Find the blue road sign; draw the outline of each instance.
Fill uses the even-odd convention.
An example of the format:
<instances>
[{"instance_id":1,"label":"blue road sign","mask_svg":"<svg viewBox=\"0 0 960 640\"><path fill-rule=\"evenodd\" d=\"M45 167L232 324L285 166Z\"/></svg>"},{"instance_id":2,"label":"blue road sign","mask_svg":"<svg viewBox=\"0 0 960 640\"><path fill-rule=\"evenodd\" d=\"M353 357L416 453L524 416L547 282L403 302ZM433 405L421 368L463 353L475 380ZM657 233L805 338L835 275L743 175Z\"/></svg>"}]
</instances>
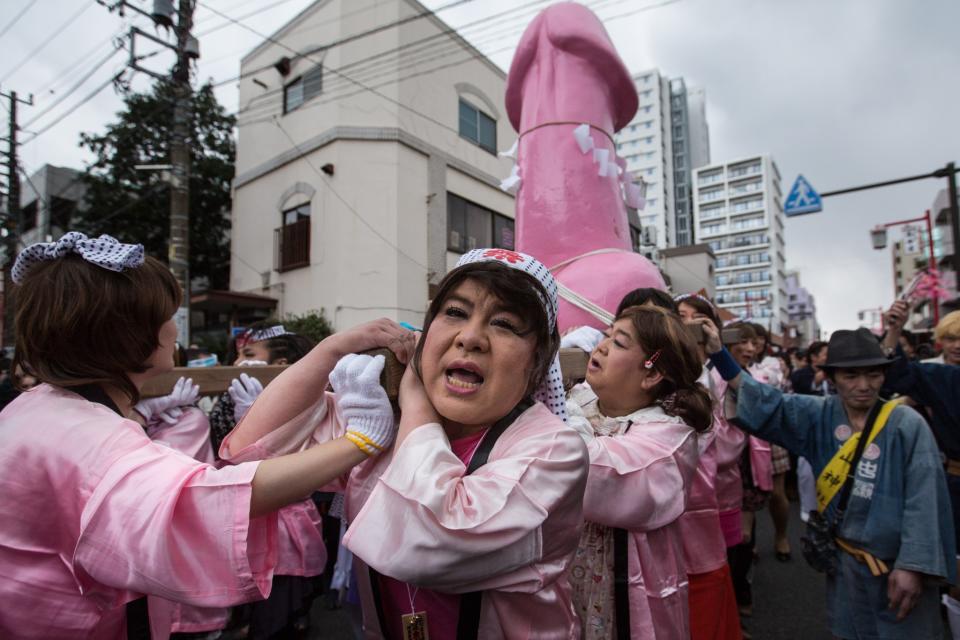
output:
<instances>
[{"instance_id":1,"label":"blue road sign","mask_svg":"<svg viewBox=\"0 0 960 640\"><path fill-rule=\"evenodd\" d=\"M822 211L822 206L821 197L806 180L802 175L798 176L784 204L784 214L789 217Z\"/></svg>"}]
</instances>

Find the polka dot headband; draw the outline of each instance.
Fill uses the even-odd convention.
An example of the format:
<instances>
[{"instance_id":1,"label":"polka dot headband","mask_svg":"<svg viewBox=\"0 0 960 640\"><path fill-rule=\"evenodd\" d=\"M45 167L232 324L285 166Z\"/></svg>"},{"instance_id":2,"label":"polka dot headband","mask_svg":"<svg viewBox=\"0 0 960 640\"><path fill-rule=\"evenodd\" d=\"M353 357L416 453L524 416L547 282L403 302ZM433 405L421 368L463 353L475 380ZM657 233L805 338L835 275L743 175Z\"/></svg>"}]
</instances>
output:
<instances>
[{"instance_id":1,"label":"polka dot headband","mask_svg":"<svg viewBox=\"0 0 960 640\"><path fill-rule=\"evenodd\" d=\"M480 262L495 261L528 274L538 281L543 287L549 299L542 299L542 293L538 291L545 310L551 330L556 328L558 305L557 283L548 268L533 257L517 252L504 249L474 249L462 255L458 262L457 267ZM559 354L557 354L542 385L534 392L534 400L544 403L553 413L565 421L567 418L565 409L566 399L559 359Z\"/></svg>"},{"instance_id":2,"label":"polka dot headband","mask_svg":"<svg viewBox=\"0 0 960 640\"><path fill-rule=\"evenodd\" d=\"M56 242L33 244L21 251L17 257L11 272L13 283L21 284L31 268L39 262L61 259L69 253L78 254L85 260L102 268L117 272L121 272L129 268L137 268L144 263L144 250L142 244L124 244L107 235L102 235L98 238L91 239L81 232L68 232Z\"/></svg>"}]
</instances>

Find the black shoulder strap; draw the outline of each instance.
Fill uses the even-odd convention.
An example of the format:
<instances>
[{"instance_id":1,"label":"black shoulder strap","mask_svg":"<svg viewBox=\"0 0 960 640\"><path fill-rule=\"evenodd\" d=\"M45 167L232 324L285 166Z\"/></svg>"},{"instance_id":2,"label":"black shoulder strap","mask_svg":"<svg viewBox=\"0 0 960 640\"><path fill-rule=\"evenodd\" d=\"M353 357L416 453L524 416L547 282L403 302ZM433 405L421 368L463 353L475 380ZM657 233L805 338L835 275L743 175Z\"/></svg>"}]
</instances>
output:
<instances>
[{"instance_id":1,"label":"black shoulder strap","mask_svg":"<svg viewBox=\"0 0 960 640\"><path fill-rule=\"evenodd\" d=\"M834 527L838 528L841 522L850 497L851 491L854 483L854 479L858 465L867 442L874 427L875 423L884 403L878 400L872 408L869 414L852 458L850 462L850 467L840 494L838 501L834 519Z\"/></svg>"},{"instance_id":2,"label":"black shoulder strap","mask_svg":"<svg viewBox=\"0 0 960 640\"><path fill-rule=\"evenodd\" d=\"M469 462L465 475L470 475L487 462L490 453L497 440L516 419L534 403L528 399L524 399L506 416L493 425L484 436L482 441ZM479 624L482 599L482 592L478 591L461 595L458 619L457 640L477 640ZM389 639L389 631L384 614L380 592L380 574L372 567L368 567L373 599L382 635Z\"/></svg>"},{"instance_id":3,"label":"black shoulder strap","mask_svg":"<svg viewBox=\"0 0 960 640\"><path fill-rule=\"evenodd\" d=\"M122 417L122 414L119 408L102 388L101 386L94 384L86 384L72 387L67 387L68 390L76 393L90 402L100 404L106 407Z\"/></svg>"},{"instance_id":4,"label":"black shoulder strap","mask_svg":"<svg viewBox=\"0 0 960 640\"><path fill-rule=\"evenodd\" d=\"M630 626L630 617L628 569L628 533L626 529L620 528L613 528L614 556L614 592L616 639L627 639L631 637Z\"/></svg>"},{"instance_id":5,"label":"black shoulder strap","mask_svg":"<svg viewBox=\"0 0 960 640\"><path fill-rule=\"evenodd\" d=\"M143 596L127 603L126 608L127 640L151 640L147 597ZM103 405L122 417L122 414L118 407L104 390L94 383L67 388L90 402Z\"/></svg>"},{"instance_id":6,"label":"black shoulder strap","mask_svg":"<svg viewBox=\"0 0 960 640\"><path fill-rule=\"evenodd\" d=\"M465 475L470 475L485 464L497 440L516 419L533 404L530 400L524 399L506 416L493 425L484 437L479 447L471 459ZM478 636L483 591L476 591L461 595L456 639L461 640L476 640Z\"/></svg>"},{"instance_id":7,"label":"black shoulder strap","mask_svg":"<svg viewBox=\"0 0 960 640\"><path fill-rule=\"evenodd\" d=\"M612 528L614 548L614 593L616 637L626 639L631 637L630 628L630 618L628 564L628 530L621 528ZM628 432L632 425L632 420L624 432Z\"/></svg>"}]
</instances>

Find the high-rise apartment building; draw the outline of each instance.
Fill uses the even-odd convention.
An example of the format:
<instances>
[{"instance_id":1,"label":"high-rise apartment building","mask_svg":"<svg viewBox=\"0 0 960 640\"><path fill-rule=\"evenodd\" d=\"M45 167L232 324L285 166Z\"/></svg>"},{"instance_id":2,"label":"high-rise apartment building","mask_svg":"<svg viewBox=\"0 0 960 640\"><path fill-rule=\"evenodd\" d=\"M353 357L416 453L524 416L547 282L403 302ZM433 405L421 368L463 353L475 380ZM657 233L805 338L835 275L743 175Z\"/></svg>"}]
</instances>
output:
<instances>
[{"instance_id":1,"label":"high-rise apartment building","mask_svg":"<svg viewBox=\"0 0 960 640\"><path fill-rule=\"evenodd\" d=\"M776 333L781 332L788 319L785 273L784 224L780 172L769 155L760 155L727 163L710 165L694 170L694 233L698 241L709 244L716 256L717 305L741 317L764 325Z\"/></svg>"},{"instance_id":2,"label":"high-rise apartment building","mask_svg":"<svg viewBox=\"0 0 960 640\"><path fill-rule=\"evenodd\" d=\"M654 244L660 248L693 244L692 168L709 162L709 146L705 110L705 95L702 89L687 89L683 78L666 79L656 68L634 75L639 99L638 111L633 120L616 135L618 154L626 160L628 172L647 183L647 204L643 211L638 212L640 225L654 229Z\"/></svg>"},{"instance_id":3,"label":"high-rise apartment building","mask_svg":"<svg viewBox=\"0 0 960 640\"><path fill-rule=\"evenodd\" d=\"M794 328L796 332L794 337L799 345L808 345L812 342L820 339L821 331L816 315L816 306L814 297L806 288L801 285L799 271L786 271L786 285L789 322Z\"/></svg>"}]
</instances>

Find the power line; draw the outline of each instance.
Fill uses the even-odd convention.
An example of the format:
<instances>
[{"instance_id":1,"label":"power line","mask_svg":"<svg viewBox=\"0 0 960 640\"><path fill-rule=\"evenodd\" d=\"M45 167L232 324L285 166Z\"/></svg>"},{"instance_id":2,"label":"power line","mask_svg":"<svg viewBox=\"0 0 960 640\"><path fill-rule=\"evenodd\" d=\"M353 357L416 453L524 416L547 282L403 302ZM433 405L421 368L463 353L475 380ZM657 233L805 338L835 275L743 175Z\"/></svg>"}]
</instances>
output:
<instances>
[{"instance_id":1,"label":"power line","mask_svg":"<svg viewBox=\"0 0 960 640\"><path fill-rule=\"evenodd\" d=\"M480 52L470 53L465 57L428 69L419 71L397 78L390 78L384 82L371 87L346 76L339 71L329 67L324 68L346 78L353 84L361 86L362 90L349 93L327 93L326 97L299 108L298 112L322 106L334 101L345 99L366 90L370 91L392 102L397 102L374 89L385 86L463 64L475 59L511 50L514 46L512 44L487 54ZM249 108L255 113L250 114L250 119L238 121L238 127L270 121L269 108L269 103L255 108ZM675 3L681 0L665 0L661 2L645 6L602 20L607 23ZM449 59L449 53L435 55L432 59L440 58ZM442 123L438 123L446 129L453 131L459 135L459 131ZM401 105L419 115L424 115L408 106ZM604 8L619 4L625 0L618 0ZM404 64L390 71L403 70ZM412 66L419 66L423 61L416 61ZM437 122L428 116L424 116L433 122ZM240 111L238 115L244 114L248 111Z\"/></svg>"},{"instance_id":2,"label":"power line","mask_svg":"<svg viewBox=\"0 0 960 640\"><path fill-rule=\"evenodd\" d=\"M359 82L332 68L328 68L329 71L371 92L403 109L405 109L441 127L459 134L459 132L443 122L421 112L372 88L366 86ZM207 6L207 9L235 22L239 26L243 27L252 33L285 49L297 55L301 55L295 50L283 43L261 33L251 27L213 9ZM308 56L304 55L307 59L312 61L316 64L319 63Z\"/></svg>"},{"instance_id":3,"label":"power line","mask_svg":"<svg viewBox=\"0 0 960 640\"><path fill-rule=\"evenodd\" d=\"M85 12L90 8L96 4L96 2L91 2L82 6L78 11L73 14L36 47L0 80L0 84L18 71L38 53L57 37L63 31Z\"/></svg>"},{"instance_id":4,"label":"power line","mask_svg":"<svg viewBox=\"0 0 960 640\"><path fill-rule=\"evenodd\" d=\"M509 10L463 25L457 29L448 28L419 40L354 61L335 69L327 68L334 73L358 68L345 80L325 84L324 92L329 98L320 104L326 104L337 97L337 91L357 81L366 82L435 60L448 58L462 49L461 43L445 36L454 34L465 39L467 30L479 26L482 31L498 25L511 23L512 29L498 30L487 34L479 40L467 40L478 52L458 62L442 65L433 70L445 69L475 58L487 57L514 48L511 46L485 54L479 51L479 47L523 33L529 23L523 18L541 11L535 6L542 4L548 0L535 0ZM246 108L238 110L237 115L252 118L265 115L276 110L275 106L264 100L283 92L283 87L260 94L252 99ZM604 20L608 22L670 4L679 0L668 1L645 6ZM584 4L597 12L621 4L628 0L598 0ZM432 45L432 40L447 39L439 48ZM411 59L401 62L404 54L409 53ZM364 67L356 68L370 61L377 61ZM403 79L424 74L419 72ZM376 86L386 86L392 82L386 82ZM510 13L518 14L506 18ZM419 49L404 52L415 47ZM302 54L309 59L308 54Z\"/></svg>"},{"instance_id":5,"label":"power line","mask_svg":"<svg viewBox=\"0 0 960 640\"><path fill-rule=\"evenodd\" d=\"M36 0L31 0L22 8L20 12L16 14L10 22L2 29L0 29L0 37L6 34L32 6L36 4Z\"/></svg>"},{"instance_id":6,"label":"power line","mask_svg":"<svg viewBox=\"0 0 960 640\"><path fill-rule=\"evenodd\" d=\"M481 30L523 17L528 14L522 14L502 20L495 19L543 4L549 0L535 0L514 8L465 25L459 29L447 28L437 33L403 45L377 53L341 66L338 70L342 72L355 69L357 74L368 74L363 79L372 79L378 75L370 75L382 70L391 73L413 65L458 51L462 48L460 43L446 37L452 33L464 38L467 30L480 25ZM257 107L252 106L253 101L260 101L283 92L283 87L263 93L251 100L251 106L238 111L237 116L265 107L263 103ZM425 52L432 56L419 60L410 60L402 65L395 64L406 53L415 56ZM491 39L483 38L481 42L469 41L474 48L479 44L484 44L501 39L509 34L494 32L486 36L495 36ZM438 39L448 40L440 45L441 55L431 42ZM325 87L325 94L335 92L338 87L336 83ZM360 75L355 75L351 70L351 77L361 80ZM527 23L523 22L519 30L525 29ZM339 85L348 85L347 81L341 81ZM530 14L536 13L540 9L533 9ZM449 47L449 51L444 51L442 47ZM360 67L368 62L372 64Z\"/></svg>"},{"instance_id":7,"label":"power line","mask_svg":"<svg viewBox=\"0 0 960 640\"><path fill-rule=\"evenodd\" d=\"M223 17L263 39L278 45L291 52L297 57L302 57L310 60L311 55L322 52L364 36L369 35L425 17L435 15L437 11L441 11L472 0L455 0L454 2L439 8L435 11L426 10L425 12L382 25L361 34L354 34L320 47L303 52L297 51L271 37L256 31L247 25L216 10L204 5L206 9ZM215 83L213 87L218 87L274 67L270 64ZM541 3L548 0L535 0Z\"/></svg>"},{"instance_id":8,"label":"power line","mask_svg":"<svg viewBox=\"0 0 960 640\"><path fill-rule=\"evenodd\" d=\"M28 127L45 115L61 103L78 89L97 71L109 62L116 54L120 49L119 47L114 49L76 82L70 89L63 93L43 110L36 114L27 122L22 127Z\"/></svg>"},{"instance_id":9,"label":"power line","mask_svg":"<svg viewBox=\"0 0 960 640\"><path fill-rule=\"evenodd\" d=\"M91 100L104 89L116 81L122 76L125 67L118 72L113 75L100 85L88 94L79 102L42 128L33 134L33 136L23 142L23 145L33 141L41 135L58 124L68 116L85 104Z\"/></svg>"}]
</instances>

